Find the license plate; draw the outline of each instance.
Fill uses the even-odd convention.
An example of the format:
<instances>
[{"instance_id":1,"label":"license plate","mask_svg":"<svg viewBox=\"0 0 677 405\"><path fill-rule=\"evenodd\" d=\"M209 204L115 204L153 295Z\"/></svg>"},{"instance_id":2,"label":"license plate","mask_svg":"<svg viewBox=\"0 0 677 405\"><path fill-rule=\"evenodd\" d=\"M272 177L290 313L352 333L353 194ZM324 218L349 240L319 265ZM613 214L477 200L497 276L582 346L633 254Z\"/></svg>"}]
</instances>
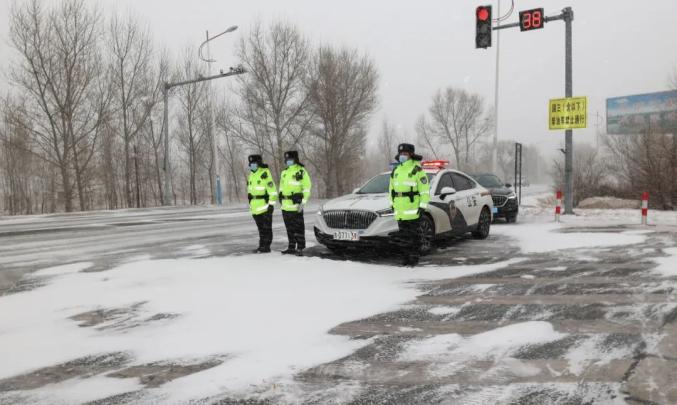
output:
<instances>
[{"instance_id":1,"label":"license plate","mask_svg":"<svg viewBox=\"0 0 677 405\"><path fill-rule=\"evenodd\" d=\"M499 209L497 207L493 207L492 210L493 214L497 214L499 211Z\"/></svg>"},{"instance_id":2,"label":"license plate","mask_svg":"<svg viewBox=\"0 0 677 405\"><path fill-rule=\"evenodd\" d=\"M334 240L345 241L359 241L360 238L358 233L357 232L345 231L338 231L334 233L333 238Z\"/></svg>"}]
</instances>

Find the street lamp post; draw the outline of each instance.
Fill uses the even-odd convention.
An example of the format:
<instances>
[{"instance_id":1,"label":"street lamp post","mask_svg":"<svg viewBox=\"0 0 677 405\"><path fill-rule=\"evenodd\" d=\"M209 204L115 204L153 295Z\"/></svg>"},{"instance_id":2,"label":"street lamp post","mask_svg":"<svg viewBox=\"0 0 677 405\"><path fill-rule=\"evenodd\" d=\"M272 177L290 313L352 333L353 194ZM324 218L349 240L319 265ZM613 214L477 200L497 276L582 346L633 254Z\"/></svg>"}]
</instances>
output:
<instances>
[{"instance_id":1,"label":"street lamp post","mask_svg":"<svg viewBox=\"0 0 677 405\"><path fill-rule=\"evenodd\" d=\"M163 205L171 205L169 194L169 190L171 181L169 163L170 162L169 155L169 142L168 93L172 88L222 78L238 75L246 73L246 71L242 66L234 67L236 68L231 67L228 72L221 71L219 74L208 76L201 76L197 78L173 83L165 82L164 85L163 97L164 101L164 140L165 156L164 160L165 172L165 187L167 191L165 194L165 200Z\"/></svg>"},{"instance_id":2,"label":"street lamp post","mask_svg":"<svg viewBox=\"0 0 677 405\"><path fill-rule=\"evenodd\" d=\"M169 134L168 99L169 91L175 87L207 81L246 73L245 69L241 66L231 67L228 72L221 71L219 74L213 75L209 73L208 77L200 76L198 78L177 82L165 82L163 86L164 118L163 128L164 142L164 189L165 187L163 206L171 206L171 200L170 194L171 184L170 159ZM202 47L210 41L223 35L234 31L239 27L231 26L226 30L219 34L210 38L207 34L207 39L200 46L198 52L199 57L206 62L210 63L216 60L202 58ZM220 176L216 175L217 185L217 190L220 190ZM216 168L215 160L213 164Z\"/></svg>"},{"instance_id":3,"label":"street lamp post","mask_svg":"<svg viewBox=\"0 0 677 405\"><path fill-rule=\"evenodd\" d=\"M211 202L221 206L222 202L221 188L219 171L218 156L217 150L218 146L213 128L213 111L211 103L211 93L208 98L208 115L209 123L207 127L208 134L211 144L211 163L212 169L210 174L216 183L215 187L211 191L215 197ZM225 34L235 31L239 27L235 26L232 26L222 32L212 37L209 36L209 31L206 31L206 38L199 48L198 55L200 59L207 63L208 67L208 74L211 75L211 64L216 61L211 58L209 42ZM202 50L204 46L207 46L207 58L203 57ZM210 185L212 185L212 181L210 179ZM209 89L211 91L211 85Z\"/></svg>"}]
</instances>

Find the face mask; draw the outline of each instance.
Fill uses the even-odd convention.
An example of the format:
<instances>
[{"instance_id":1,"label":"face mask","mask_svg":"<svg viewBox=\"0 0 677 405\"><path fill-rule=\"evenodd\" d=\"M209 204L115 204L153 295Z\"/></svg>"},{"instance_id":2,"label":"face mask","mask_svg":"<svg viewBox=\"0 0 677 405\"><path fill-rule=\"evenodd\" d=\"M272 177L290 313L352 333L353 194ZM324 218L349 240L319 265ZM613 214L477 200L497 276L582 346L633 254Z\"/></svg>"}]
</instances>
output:
<instances>
[{"instance_id":1,"label":"face mask","mask_svg":"<svg viewBox=\"0 0 677 405\"><path fill-rule=\"evenodd\" d=\"M257 170L258 168L258 164L256 163L250 163L249 165L249 169L253 172Z\"/></svg>"},{"instance_id":2,"label":"face mask","mask_svg":"<svg viewBox=\"0 0 677 405\"><path fill-rule=\"evenodd\" d=\"M406 155L399 155L399 162L402 163L403 163L409 160L409 157Z\"/></svg>"},{"instance_id":3,"label":"face mask","mask_svg":"<svg viewBox=\"0 0 677 405\"><path fill-rule=\"evenodd\" d=\"M288 160L287 159L286 164L288 167L294 165L294 160Z\"/></svg>"}]
</instances>

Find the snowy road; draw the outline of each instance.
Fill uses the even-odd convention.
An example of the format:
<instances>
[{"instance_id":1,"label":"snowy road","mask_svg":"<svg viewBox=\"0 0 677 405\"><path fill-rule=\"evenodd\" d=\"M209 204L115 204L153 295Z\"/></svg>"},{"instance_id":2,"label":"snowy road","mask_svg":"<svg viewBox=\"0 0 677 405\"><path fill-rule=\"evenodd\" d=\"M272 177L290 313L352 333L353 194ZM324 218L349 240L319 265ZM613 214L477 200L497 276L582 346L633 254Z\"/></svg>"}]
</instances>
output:
<instances>
[{"instance_id":1,"label":"snowy road","mask_svg":"<svg viewBox=\"0 0 677 405\"><path fill-rule=\"evenodd\" d=\"M257 238L249 215L238 208L156 209L153 210L0 220L0 349L0 403L24 404L119 403L272 404L277 403L424 404L677 403L677 226L641 227L611 212L584 213L560 226L552 223L548 209L529 208L518 225L496 224L488 241L458 240L441 246L416 269L397 267L397 259L369 252L358 257L335 257L319 246L310 247L306 258L248 255ZM276 218L276 249L285 246L281 218Z\"/></svg>"}]
</instances>

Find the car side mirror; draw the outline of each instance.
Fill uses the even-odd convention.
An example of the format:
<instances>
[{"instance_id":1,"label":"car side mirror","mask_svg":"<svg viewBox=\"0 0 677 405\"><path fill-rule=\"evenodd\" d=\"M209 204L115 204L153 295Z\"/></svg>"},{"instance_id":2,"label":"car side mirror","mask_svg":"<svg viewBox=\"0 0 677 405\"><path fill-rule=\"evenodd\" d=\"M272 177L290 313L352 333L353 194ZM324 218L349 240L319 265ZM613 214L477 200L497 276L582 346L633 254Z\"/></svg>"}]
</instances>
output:
<instances>
[{"instance_id":1,"label":"car side mirror","mask_svg":"<svg viewBox=\"0 0 677 405\"><path fill-rule=\"evenodd\" d=\"M506 183L505 186L507 188L511 188L512 186L512 184L508 183Z\"/></svg>"},{"instance_id":2,"label":"car side mirror","mask_svg":"<svg viewBox=\"0 0 677 405\"><path fill-rule=\"evenodd\" d=\"M443 187L440 193L440 198L443 199L450 195L456 194L457 191L452 187Z\"/></svg>"},{"instance_id":3,"label":"car side mirror","mask_svg":"<svg viewBox=\"0 0 677 405\"><path fill-rule=\"evenodd\" d=\"M360 189L359 187L357 188L355 188L352 192L352 194L357 194Z\"/></svg>"}]
</instances>

